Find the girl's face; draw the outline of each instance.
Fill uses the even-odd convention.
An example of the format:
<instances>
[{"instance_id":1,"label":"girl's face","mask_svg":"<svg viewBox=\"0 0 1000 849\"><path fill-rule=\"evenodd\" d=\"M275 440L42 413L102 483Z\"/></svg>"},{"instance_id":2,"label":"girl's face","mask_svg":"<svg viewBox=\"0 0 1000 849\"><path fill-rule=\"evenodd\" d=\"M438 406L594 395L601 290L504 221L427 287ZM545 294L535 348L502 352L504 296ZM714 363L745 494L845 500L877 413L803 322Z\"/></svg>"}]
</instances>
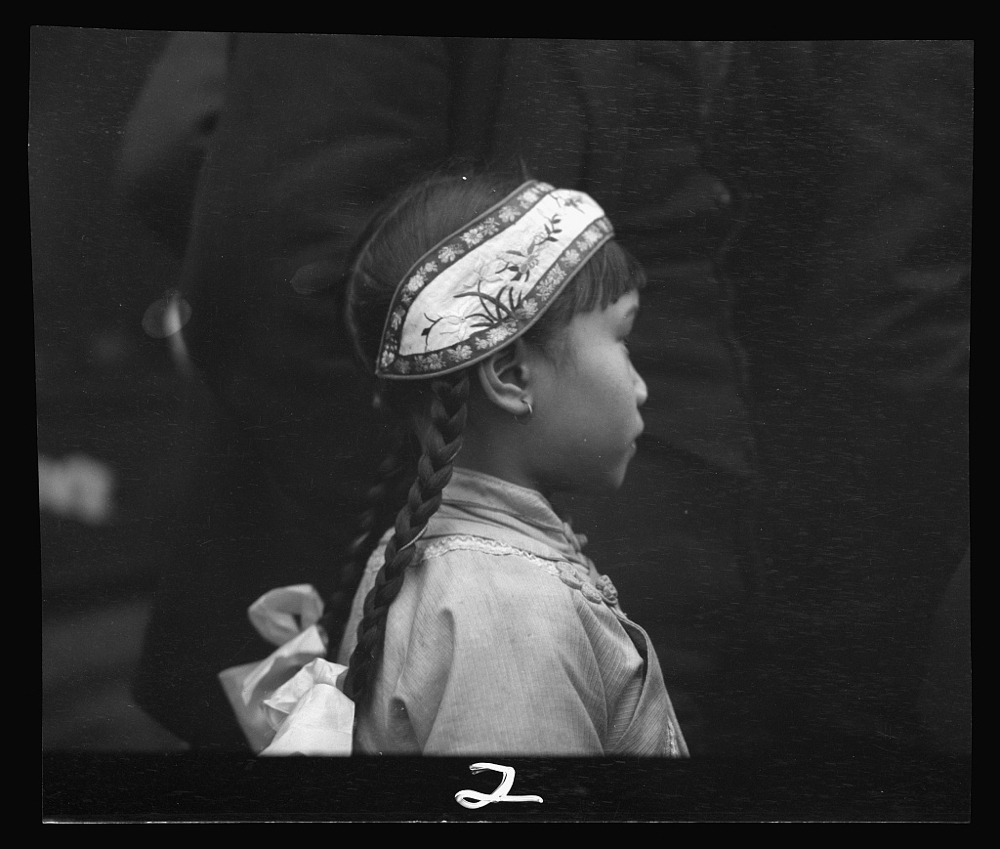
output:
<instances>
[{"instance_id":1,"label":"girl's face","mask_svg":"<svg viewBox=\"0 0 1000 849\"><path fill-rule=\"evenodd\" d=\"M532 394L534 413L524 435L533 441L535 474L539 489L546 494L556 491L601 491L620 487L644 426L639 410L647 398L647 387L631 363L627 341L639 308L639 293L631 290L606 308L578 314L568 324L553 356L537 355L534 365L535 380Z\"/></svg>"}]
</instances>

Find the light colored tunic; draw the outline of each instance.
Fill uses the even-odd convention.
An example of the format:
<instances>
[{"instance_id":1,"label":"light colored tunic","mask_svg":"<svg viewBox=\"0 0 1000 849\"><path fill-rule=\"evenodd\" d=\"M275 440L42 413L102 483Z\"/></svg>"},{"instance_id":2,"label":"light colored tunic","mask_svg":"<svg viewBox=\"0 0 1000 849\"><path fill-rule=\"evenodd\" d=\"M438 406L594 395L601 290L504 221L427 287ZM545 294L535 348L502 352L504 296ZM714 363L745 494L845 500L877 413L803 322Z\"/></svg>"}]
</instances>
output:
<instances>
[{"instance_id":1,"label":"light colored tunic","mask_svg":"<svg viewBox=\"0 0 1000 849\"><path fill-rule=\"evenodd\" d=\"M358 717L354 749L361 753L447 755L538 755L563 756L641 755L684 757L688 755L653 648L644 631L623 614L612 585L581 552L581 542L539 493L486 475L456 468L441 505L420 542L421 561L408 569L400 593L388 611L384 654L370 707ZM346 664L355 644L363 602L384 559L384 540L371 558L357 594L339 660Z\"/></svg>"}]
</instances>

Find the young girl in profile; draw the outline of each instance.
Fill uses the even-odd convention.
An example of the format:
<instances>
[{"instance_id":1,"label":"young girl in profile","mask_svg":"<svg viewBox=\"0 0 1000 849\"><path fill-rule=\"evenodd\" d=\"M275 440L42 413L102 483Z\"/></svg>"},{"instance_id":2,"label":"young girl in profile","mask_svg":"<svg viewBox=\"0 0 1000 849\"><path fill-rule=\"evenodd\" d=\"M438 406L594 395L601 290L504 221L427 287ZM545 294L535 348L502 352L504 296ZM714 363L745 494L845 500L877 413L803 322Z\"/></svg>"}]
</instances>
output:
<instances>
[{"instance_id":1,"label":"young girl in profile","mask_svg":"<svg viewBox=\"0 0 1000 849\"><path fill-rule=\"evenodd\" d=\"M240 681L244 704L263 699L270 724L256 743L268 753L335 753L322 741L351 734L342 706L353 707L353 752L404 755L687 756L652 643L621 609L613 585L582 552L583 541L555 513L549 501L556 492L614 490L621 485L643 428L640 411L647 389L629 359L628 340L645 280L639 267L616 242L603 210L585 194L530 180L520 185L485 177L441 177L419 184L382 209L359 240L347 275L347 319L357 353L376 381L375 400L391 421L393 450L382 465L360 536L341 575L341 590L305 639L305 631L276 653L285 659ZM293 669L341 638L338 666L319 658L282 687L274 688L277 667ZM306 625L320 613L306 602L294 611Z\"/></svg>"}]
</instances>

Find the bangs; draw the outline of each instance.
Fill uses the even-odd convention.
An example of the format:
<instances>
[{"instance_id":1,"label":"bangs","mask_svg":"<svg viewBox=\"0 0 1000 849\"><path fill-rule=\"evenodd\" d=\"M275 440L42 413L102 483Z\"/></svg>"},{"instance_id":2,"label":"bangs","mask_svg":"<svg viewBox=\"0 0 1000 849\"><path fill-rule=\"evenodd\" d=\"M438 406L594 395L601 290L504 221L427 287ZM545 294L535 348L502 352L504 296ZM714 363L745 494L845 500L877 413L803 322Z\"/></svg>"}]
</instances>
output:
<instances>
[{"instance_id":1,"label":"bangs","mask_svg":"<svg viewBox=\"0 0 1000 849\"><path fill-rule=\"evenodd\" d=\"M562 332L576 315L590 312L596 309L605 309L629 292L642 290L646 284L646 276L641 264L626 250L615 241L609 241L598 250L571 281L567 287L549 307L532 329L525 334L525 339L546 350L549 344L560 337Z\"/></svg>"},{"instance_id":2,"label":"bangs","mask_svg":"<svg viewBox=\"0 0 1000 849\"><path fill-rule=\"evenodd\" d=\"M595 254L579 273L566 294L573 302L570 316L591 311L597 308L604 309L630 291L644 289L646 282L646 276L640 263L618 243L611 241Z\"/></svg>"}]
</instances>

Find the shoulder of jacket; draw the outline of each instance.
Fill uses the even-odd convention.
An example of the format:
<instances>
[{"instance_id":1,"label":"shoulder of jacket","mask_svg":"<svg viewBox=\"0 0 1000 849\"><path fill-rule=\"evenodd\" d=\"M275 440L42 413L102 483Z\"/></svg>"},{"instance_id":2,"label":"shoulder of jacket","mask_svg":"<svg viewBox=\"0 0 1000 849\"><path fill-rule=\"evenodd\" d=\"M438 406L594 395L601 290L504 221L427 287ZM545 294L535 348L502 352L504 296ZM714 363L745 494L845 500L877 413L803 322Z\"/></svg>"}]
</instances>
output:
<instances>
[{"instance_id":1,"label":"shoulder of jacket","mask_svg":"<svg viewBox=\"0 0 1000 849\"><path fill-rule=\"evenodd\" d=\"M467 576L476 582L488 578L501 563L517 570L521 590L525 593L555 594L569 600L576 610L608 607L618 615L625 616L617 606L618 596L613 584L603 575L597 583L592 583L586 567L571 562L553 550L551 557L544 557L511 544L483 537L468 535L453 535L432 540L423 548L422 557L424 563L432 566L437 561L451 561L456 554L460 554L466 564L472 565L467 558L470 553L483 556L482 565L487 567L486 571L449 573L448 580ZM496 577L503 580L503 572L497 572Z\"/></svg>"}]
</instances>

